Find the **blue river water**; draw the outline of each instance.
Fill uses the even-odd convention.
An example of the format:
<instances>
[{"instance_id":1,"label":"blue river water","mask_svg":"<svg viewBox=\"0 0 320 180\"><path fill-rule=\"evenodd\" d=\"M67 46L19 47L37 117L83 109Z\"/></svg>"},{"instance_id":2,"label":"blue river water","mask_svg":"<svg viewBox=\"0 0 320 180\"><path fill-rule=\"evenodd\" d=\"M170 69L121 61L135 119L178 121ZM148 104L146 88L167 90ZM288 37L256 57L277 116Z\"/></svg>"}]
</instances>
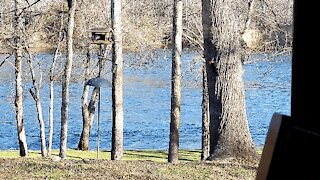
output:
<instances>
[{"instance_id":1,"label":"blue river water","mask_svg":"<svg viewBox=\"0 0 320 180\"><path fill-rule=\"evenodd\" d=\"M128 54L124 56L124 144L124 149L167 149L169 141L171 78L171 53L163 51L152 53L152 56ZM274 112L290 115L291 85L291 55L285 55L274 58L267 58L263 55L254 55L249 58L248 62L244 64L245 72L245 84L246 104L249 126L255 144L259 147L263 147L271 118ZM183 82L181 111L180 148L185 149L201 149L201 105L202 97L201 82L201 64L200 55L193 51L185 51L182 56ZM14 104L14 70L8 62L0 68L0 150L7 149L18 149ZM76 148L78 143L82 127L81 104L81 96L83 88L82 82L72 82L70 88L70 99L68 129L68 148ZM24 120L26 128L27 142L30 149L40 150L39 128L34 101L25 90L24 111ZM101 137L100 147L104 150L110 150L111 144L111 87L102 88L101 101ZM53 148L59 149L60 131L61 85L57 82L54 87L55 95L54 107L55 113ZM45 122L48 128L49 96L49 89L48 84L45 80L42 85L42 103ZM97 125L95 116L95 120L90 138L90 149L95 149L97 142ZM111 73L106 69L105 77L110 80ZM31 88L30 82L26 81L24 89ZM74 70L75 74L82 74L81 70Z\"/></svg>"}]
</instances>

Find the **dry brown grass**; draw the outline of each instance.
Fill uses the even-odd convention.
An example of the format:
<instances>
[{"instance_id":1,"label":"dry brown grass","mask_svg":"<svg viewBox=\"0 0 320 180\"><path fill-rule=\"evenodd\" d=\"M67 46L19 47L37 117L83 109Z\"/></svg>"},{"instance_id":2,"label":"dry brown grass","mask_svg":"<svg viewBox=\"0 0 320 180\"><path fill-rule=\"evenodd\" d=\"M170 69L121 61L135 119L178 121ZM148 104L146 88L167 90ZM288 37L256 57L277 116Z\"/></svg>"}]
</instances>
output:
<instances>
[{"instance_id":1,"label":"dry brown grass","mask_svg":"<svg viewBox=\"0 0 320 180\"><path fill-rule=\"evenodd\" d=\"M110 180L119 179L181 179L197 179L201 180L210 179L225 180L223 179L236 180L248 180L255 179L256 174L257 164L254 164L233 159L228 159L204 162L199 161L200 151L193 151L185 150L181 151L180 163L176 164L166 163L167 154L163 151L125 151L123 161L113 161L109 160L109 152L101 152L102 160L95 160L95 152L86 152L70 150L69 155L67 160L63 160L57 161L57 158L39 158L39 152L31 152L30 157L26 158L17 157L18 152L6 151L0 152L0 179L106 179ZM54 155L58 154L55 150Z\"/></svg>"},{"instance_id":2,"label":"dry brown grass","mask_svg":"<svg viewBox=\"0 0 320 180\"><path fill-rule=\"evenodd\" d=\"M50 159L28 158L14 158L12 159L0 159L0 179L111 179L109 180L118 179L200 179L220 179L218 180L229 179L249 180L255 178L256 170L256 166L251 166L245 165L235 162L220 161L207 163L195 162L184 162L177 164L171 164L162 162L146 161L122 161L100 160L65 160L56 162Z\"/></svg>"}]
</instances>

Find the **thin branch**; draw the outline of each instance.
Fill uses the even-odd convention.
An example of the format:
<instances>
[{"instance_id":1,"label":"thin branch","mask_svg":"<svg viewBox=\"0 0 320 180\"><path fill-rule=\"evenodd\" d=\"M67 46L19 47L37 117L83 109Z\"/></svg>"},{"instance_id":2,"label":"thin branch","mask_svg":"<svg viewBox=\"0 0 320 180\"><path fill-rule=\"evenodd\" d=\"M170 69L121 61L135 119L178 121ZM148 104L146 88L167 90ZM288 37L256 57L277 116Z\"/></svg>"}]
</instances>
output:
<instances>
[{"instance_id":1,"label":"thin branch","mask_svg":"<svg viewBox=\"0 0 320 180\"><path fill-rule=\"evenodd\" d=\"M29 88L29 92L34 100L35 101L39 100L38 99L37 97L31 88Z\"/></svg>"},{"instance_id":2,"label":"thin branch","mask_svg":"<svg viewBox=\"0 0 320 180\"><path fill-rule=\"evenodd\" d=\"M30 6L30 4L28 0L25 0L29 6Z\"/></svg>"},{"instance_id":3,"label":"thin branch","mask_svg":"<svg viewBox=\"0 0 320 180\"><path fill-rule=\"evenodd\" d=\"M9 60L5 59L4 61L8 62L17 72L18 70L15 65L11 62ZM1 66L0 65L0 67L1 67Z\"/></svg>"},{"instance_id":4,"label":"thin branch","mask_svg":"<svg viewBox=\"0 0 320 180\"><path fill-rule=\"evenodd\" d=\"M21 8L21 10L22 10L20 14L17 15L20 16L23 12L24 11L29 8L35 5L42 0L38 0L33 3L32 4L28 3L28 6ZM6 12L2 13L2 15L9 14L14 12L18 9L16 9ZM27 0L25 1L29 2Z\"/></svg>"},{"instance_id":5,"label":"thin branch","mask_svg":"<svg viewBox=\"0 0 320 180\"><path fill-rule=\"evenodd\" d=\"M0 67L3 65L6 60L4 60L0 63Z\"/></svg>"},{"instance_id":6,"label":"thin branch","mask_svg":"<svg viewBox=\"0 0 320 180\"><path fill-rule=\"evenodd\" d=\"M186 28L185 28L182 30L189 32L187 33L191 33L195 38L196 36L196 39L192 37L185 33L183 33L183 37L184 36L190 41L198 45L201 49L202 50L203 50L203 46L201 40L198 39L198 35L197 35L192 31Z\"/></svg>"},{"instance_id":7,"label":"thin branch","mask_svg":"<svg viewBox=\"0 0 320 180\"><path fill-rule=\"evenodd\" d=\"M7 62L7 58L8 60L11 56L11 54L5 58L0 64L0 68L5 62L6 60Z\"/></svg>"}]
</instances>

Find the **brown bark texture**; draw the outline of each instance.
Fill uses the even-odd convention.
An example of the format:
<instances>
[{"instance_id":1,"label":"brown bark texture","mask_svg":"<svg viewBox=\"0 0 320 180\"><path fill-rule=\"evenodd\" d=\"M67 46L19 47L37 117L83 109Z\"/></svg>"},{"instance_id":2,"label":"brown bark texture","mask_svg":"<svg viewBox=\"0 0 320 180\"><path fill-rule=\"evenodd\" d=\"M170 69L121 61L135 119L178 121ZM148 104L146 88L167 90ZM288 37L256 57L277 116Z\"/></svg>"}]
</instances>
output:
<instances>
[{"instance_id":1,"label":"brown bark texture","mask_svg":"<svg viewBox=\"0 0 320 180\"><path fill-rule=\"evenodd\" d=\"M247 120L245 100L243 76L244 69L243 68L244 53L243 44L241 37L241 32L244 32L248 18L249 7L247 1L243 0L231 1L226 1L220 0L216 1L208 0L203 0L203 19L203 25L205 42L205 56L208 72L208 82L210 101L210 159L227 157L251 159L256 160L256 148L250 133Z\"/></svg>"},{"instance_id":2,"label":"brown bark texture","mask_svg":"<svg viewBox=\"0 0 320 180\"><path fill-rule=\"evenodd\" d=\"M169 148L168 157L168 162L176 163L178 162L179 150L180 125L180 119L181 97L181 64L182 42L182 16L183 4L182 0L175 0L174 3L173 26L173 39L172 62L172 77L171 108L170 134Z\"/></svg>"}]
</instances>

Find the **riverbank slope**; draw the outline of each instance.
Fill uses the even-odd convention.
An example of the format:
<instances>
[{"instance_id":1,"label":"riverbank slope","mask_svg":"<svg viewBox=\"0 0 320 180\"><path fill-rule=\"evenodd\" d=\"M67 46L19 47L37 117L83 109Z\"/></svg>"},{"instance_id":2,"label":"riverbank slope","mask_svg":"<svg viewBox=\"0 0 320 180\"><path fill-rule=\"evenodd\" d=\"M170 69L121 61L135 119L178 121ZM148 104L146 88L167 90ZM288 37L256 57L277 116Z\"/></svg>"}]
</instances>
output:
<instances>
[{"instance_id":1,"label":"riverbank slope","mask_svg":"<svg viewBox=\"0 0 320 180\"><path fill-rule=\"evenodd\" d=\"M138 151L132 150L124 151L124 161L111 161L109 157L110 153L105 151L99 153L101 159L97 160L95 151L86 152L73 150L68 150L68 159L59 161L57 157L58 151L54 151L52 158L40 158L40 151L30 151L30 157L26 158L18 157L18 151L0 151L0 179L89 179L140 179L219 179L247 180L254 179L256 175L257 164L250 164L234 160L219 160L211 162L200 162L200 150L182 150L180 153L180 163L176 164L166 163L167 153L164 151L151 150L153 151L143 150Z\"/></svg>"}]
</instances>

